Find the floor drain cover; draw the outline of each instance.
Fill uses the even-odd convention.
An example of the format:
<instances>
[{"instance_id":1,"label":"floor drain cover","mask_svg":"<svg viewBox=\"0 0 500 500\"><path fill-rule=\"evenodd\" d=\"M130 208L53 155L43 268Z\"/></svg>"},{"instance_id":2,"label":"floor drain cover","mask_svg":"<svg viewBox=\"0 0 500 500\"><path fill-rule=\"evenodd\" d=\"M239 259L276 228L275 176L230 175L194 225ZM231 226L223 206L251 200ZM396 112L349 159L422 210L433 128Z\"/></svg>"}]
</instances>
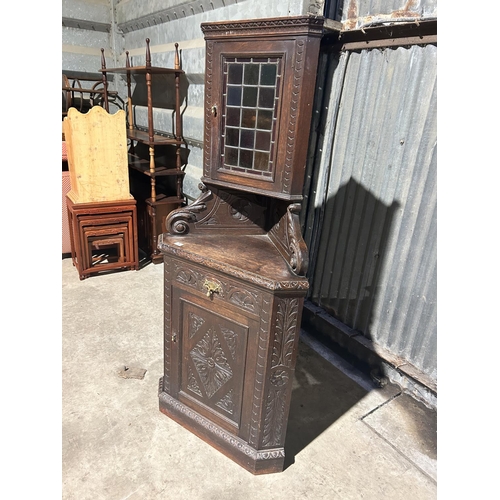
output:
<instances>
[{"instance_id":1,"label":"floor drain cover","mask_svg":"<svg viewBox=\"0 0 500 500\"><path fill-rule=\"evenodd\" d=\"M147 371L146 369L126 366L124 366L118 371L118 375L123 378L130 379L143 379Z\"/></svg>"}]
</instances>

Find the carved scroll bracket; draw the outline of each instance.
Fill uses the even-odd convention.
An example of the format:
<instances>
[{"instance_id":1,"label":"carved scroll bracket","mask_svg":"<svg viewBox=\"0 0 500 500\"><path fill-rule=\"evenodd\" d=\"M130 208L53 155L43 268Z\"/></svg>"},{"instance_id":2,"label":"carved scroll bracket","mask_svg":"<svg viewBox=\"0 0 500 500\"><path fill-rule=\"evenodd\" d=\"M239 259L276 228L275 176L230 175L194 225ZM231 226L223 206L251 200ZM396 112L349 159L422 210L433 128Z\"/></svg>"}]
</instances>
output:
<instances>
[{"instance_id":1,"label":"carved scroll bracket","mask_svg":"<svg viewBox=\"0 0 500 500\"><path fill-rule=\"evenodd\" d=\"M266 206L262 199L252 194L220 190L214 187L208 187L203 183L199 183L199 189L203 192L192 204L178 209L170 213L165 222L166 231L173 235L185 235L191 232L210 231L213 235L216 230L222 233L228 231L237 230L241 233L262 234L264 230Z\"/></svg>"},{"instance_id":2,"label":"carved scroll bracket","mask_svg":"<svg viewBox=\"0 0 500 500\"><path fill-rule=\"evenodd\" d=\"M207 203L213 198L212 193L204 184L200 183L198 186L202 193L193 203L185 207L180 208L173 211L169 214L165 221L166 232L175 235L183 235L188 233L194 224L198 220L199 214L207 210Z\"/></svg>"},{"instance_id":3,"label":"carved scroll bracket","mask_svg":"<svg viewBox=\"0 0 500 500\"><path fill-rule=\"evenodd\" d=\"M288 206L287 211L287 223L288 243L290 254L290 265L295 274L304 276L307 272L309 261L308 254L308 250L301 233L299 216L301 208L300 204L296 203Z\"/></svg>"},{"instance_id":4,"label":"carved scroll bracket","mask_svg":"<svg viewBox=\"0 0 500 500\"><path fill-rule=\"evenodd\" d=\"M298 276L305 276L307 272L309 260L307 247L301 233L299 213L300 215L301 203L294 203L287 206L286 209L278 207L276 215L278 222L269 230L269 235L276 247L288 264L293 273Z\"/></svg>"}]
</instances>

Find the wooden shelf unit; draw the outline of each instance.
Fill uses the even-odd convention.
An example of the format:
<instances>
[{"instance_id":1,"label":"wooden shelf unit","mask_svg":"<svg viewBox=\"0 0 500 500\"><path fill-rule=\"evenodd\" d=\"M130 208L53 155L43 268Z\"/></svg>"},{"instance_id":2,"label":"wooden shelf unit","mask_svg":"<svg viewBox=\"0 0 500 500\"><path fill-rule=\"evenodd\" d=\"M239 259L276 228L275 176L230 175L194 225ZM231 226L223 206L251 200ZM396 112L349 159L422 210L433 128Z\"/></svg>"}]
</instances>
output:
<instances>
[{"instance_id":1,"label":"wooden shelf unit","mask_svg":"<svg viewBox=\"0 0 500 500\"><path fill-rule=\"evenodd\" d=\"M101 66L105 91L107 88L107 73L126 75L127 91L127 137L130 142L128 161L129 169L139 172L149 179L149 196L134 191L132 186L132 193L138 200L139 215L140 242L154 263L162 262L163 258L157 247L158 237L163 231L165 218L171 210L185 205L185 198L183 192L183 179L185 174L182 168L184 164L182 150L188 150L183 136L181 106L180 78L185 73L180 67L178 44L175 42L175 53L174 68L159 67L151 65L150 39L146 38L145 65L135 66L130 65L129 52L126 50L126 67L107 68L102 48ZM175 101L173 110L175 118L172 138L155 131L153 116L153 75L173 75L175 88ZM134 119L132 93L132 80L137 74L145 77L147 93L147 127L138 127ZM174 192L158 192L157 177L176 177ZM170 158L158 159L156 153L159 147L170 146L175 149ZM139 144L147 147L147 152L137 152Z\"/></svg>"}]
</instances>

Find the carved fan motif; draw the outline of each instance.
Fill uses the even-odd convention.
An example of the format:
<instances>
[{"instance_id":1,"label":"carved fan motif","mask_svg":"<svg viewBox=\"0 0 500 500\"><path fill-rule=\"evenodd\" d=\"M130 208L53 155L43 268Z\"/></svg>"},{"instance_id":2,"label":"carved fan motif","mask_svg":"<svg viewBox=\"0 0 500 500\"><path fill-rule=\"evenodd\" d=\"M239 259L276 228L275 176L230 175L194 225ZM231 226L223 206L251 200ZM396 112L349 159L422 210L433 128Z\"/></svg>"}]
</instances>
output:
<instances>
[{"instance_id":1,"label":"carved fan motif","mask_svg":"<svg viewBox=\"0 0 500 500\"><path fill-rule=\"evenodd\" d=\"M233 414L234 410L234 391L231 389L216 405L230 414Z\"/></svg>"},{"instance_id":2,"label":"carved fan motif","mask_svg":"<svg viewBox=\"0 0 500 500\"><path fill-rule=\"evenodd\" d=\"M227 329L228 328L221 327L221 330L223 334L224 338L231 353L233 359L235 359L235 352L236 348L237 334L231 330Z\"/></svg>"},{"instance_id":3,"label":"carved fan motif","mask_svg":"<svg viewBox=\"0 0 500 500\"><path fill-rule=\"evenodd\" d=\"M189 389L196 394L202 397L202 393L200 388L192 371L191 367L188 367L188 389Z\"/></svg>"},{"instance_id":4,"label":"carved fan motif","mask_svg":"<svg viewBox=\"0 0 500 500\"><path fill-rule=\"evenodd\" d=\"M204 320L200 317L191 312L189 314L189 338L192 338L197 332L204 322Z\"/></svg>"}]
</instances>

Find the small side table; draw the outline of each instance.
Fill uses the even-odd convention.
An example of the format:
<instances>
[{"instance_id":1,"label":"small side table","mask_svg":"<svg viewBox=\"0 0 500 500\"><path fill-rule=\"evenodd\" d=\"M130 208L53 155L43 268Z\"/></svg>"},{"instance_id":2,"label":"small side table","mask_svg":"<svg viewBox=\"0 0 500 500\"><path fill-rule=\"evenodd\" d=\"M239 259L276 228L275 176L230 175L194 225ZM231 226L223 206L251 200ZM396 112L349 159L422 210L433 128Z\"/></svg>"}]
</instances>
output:
<instances>
[{"instance_id":1,"label":"small side table","mask_svg":"<svg viewBox=\"0 0 500 500\"><path fill-rule=\"evenodd\" d=\"M89 276L103 271L116 270L139 270L139 265L137 231L137 219L136 200L132 199L110 202L75 203L68 194L66 200L71 242L71 253L73 264L77 269L81 280ZM116 259L102 257L102 252L105 248L109 252L110 248L116 250ZM101 255L95 259L93 255L94 251L99 251Z\"/></svg>"}]
</instances>

